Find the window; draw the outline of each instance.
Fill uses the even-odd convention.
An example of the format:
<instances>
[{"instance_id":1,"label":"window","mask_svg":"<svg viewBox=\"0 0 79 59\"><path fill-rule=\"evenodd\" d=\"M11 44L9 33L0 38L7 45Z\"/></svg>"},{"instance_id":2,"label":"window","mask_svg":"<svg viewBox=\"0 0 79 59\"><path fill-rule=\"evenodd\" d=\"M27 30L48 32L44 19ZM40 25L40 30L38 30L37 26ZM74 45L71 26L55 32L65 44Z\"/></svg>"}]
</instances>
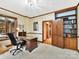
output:
<instances>
[{"instance_id":1,"label":"window","mask_svg":"<svg viewBox=\"0 0 79 59\"><path fill-rule=\"evenodd\" d=\"M5 34L9 32L11 32L15 33L16 31L16 18L8 17L9 16L4 16L0 15L0 34Z\"/></svg>"},{"instance_id":2,"label":"window","mask_svg":"<svg viewBox=\"0 0 79 59\"><path fill-rule=\"evenodd\" d=\"M72 11L68 11L56 14L56 17L62 17L71 15L75 15L76 11L74 10L70 10Z\"/></svg>"}]
</instances>

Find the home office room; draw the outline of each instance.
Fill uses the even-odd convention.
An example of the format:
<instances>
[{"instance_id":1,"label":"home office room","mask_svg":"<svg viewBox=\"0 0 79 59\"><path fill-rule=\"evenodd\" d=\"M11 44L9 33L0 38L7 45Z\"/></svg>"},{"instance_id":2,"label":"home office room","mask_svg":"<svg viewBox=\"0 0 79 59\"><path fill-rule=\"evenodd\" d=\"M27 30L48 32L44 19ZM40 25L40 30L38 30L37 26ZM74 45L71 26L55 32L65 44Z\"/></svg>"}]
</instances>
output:
<instances>
[{"instance_id":1,"label":"home office room","mask_svg":"<svg viewBox=\"0 0 79 59\"><path fill-rule=\"evenodd\" d=\"M0 0L0 59L32 59L79 59L79 0Z\"/></svg>"}]
</instances>

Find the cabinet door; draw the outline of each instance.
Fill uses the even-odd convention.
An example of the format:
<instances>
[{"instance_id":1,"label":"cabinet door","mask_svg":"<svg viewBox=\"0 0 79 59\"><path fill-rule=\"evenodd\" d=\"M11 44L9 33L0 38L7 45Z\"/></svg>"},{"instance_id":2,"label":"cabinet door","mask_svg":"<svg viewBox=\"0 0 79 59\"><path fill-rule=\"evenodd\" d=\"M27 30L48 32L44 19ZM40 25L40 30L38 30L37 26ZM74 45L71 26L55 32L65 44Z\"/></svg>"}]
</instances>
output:
<instances>
[{"instance_id":1,"label":"cabinet door","mask_svg":"<svg viewBox=\"0 0 79 59\"><path fill-rule=\"evenodd\" d=\"M77 41L76 40L78 39L74 38L65 38L65 48L73 49L77 49Z\"/></svg>"},{"instance_id":2,"label":"cabinet door","mask_svg":"<svg viewBox=\"0 0 79 59\"><path fill-rule=\"evenodd\" d=\"M71 38L70 41L70 48L72 49L76 49L77 47L76 43L77 44L76 38Z\"/></svg>"},{"instance_id":3,"label":"cabinet door","mask_svg":"<svg viewBox=\"0 0 79 59\"><path fill-rule=\"evenodd\" d=\"M65 48L68 48L69 50L70 46L70 38L65 38Z\"/></svg>"}]
</instances>

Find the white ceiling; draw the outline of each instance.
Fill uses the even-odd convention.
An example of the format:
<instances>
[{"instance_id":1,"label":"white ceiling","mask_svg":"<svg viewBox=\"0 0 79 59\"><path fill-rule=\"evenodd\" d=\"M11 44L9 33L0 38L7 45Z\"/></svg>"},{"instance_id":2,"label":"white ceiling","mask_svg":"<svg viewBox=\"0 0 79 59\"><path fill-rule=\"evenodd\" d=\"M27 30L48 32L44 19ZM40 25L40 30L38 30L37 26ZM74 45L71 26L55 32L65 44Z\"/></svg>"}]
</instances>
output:
<instances>
[{"instance_id":1,"label":"white ceiling","mask_svg":"<svg viewBox=\"0 0 79 59\"><path fill-rule=\"evenodd\" d=\"M25 4L25 0L0 0L0 7L5 8L5 9L10 10L14 12L18 13L22 15L31 17L43 14L53 11L54 11L66 8L74 6L78 4L78 1L76 0L37 0L38 2L37 1L37 6L35 6L29 7L29 6Z\"/></svg>"}]
</instances>

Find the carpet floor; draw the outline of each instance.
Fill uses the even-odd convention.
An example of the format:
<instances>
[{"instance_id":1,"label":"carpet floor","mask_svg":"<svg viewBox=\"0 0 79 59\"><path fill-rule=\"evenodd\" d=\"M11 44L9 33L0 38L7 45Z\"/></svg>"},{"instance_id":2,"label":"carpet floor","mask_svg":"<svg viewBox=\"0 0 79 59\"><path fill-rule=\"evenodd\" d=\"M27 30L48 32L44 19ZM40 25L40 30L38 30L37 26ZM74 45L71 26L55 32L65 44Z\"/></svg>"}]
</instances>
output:
<instances>
[{"instance_id":1,"label":"carpet floor","mask_svg":"<svg viewBox=\"0 0 79 59\"><path fill-rule=\"evenodd\" d=\"M63 49L53 46L41 43L39 43L37 48L35 49L30 53L26 50L23 50L23 52L19 52L17 55L13 56L9 51L1 55L0 54L0 59L79 59L79 53L76 51L71 50L67 49Z\"/></svg>"}]
</instances>

